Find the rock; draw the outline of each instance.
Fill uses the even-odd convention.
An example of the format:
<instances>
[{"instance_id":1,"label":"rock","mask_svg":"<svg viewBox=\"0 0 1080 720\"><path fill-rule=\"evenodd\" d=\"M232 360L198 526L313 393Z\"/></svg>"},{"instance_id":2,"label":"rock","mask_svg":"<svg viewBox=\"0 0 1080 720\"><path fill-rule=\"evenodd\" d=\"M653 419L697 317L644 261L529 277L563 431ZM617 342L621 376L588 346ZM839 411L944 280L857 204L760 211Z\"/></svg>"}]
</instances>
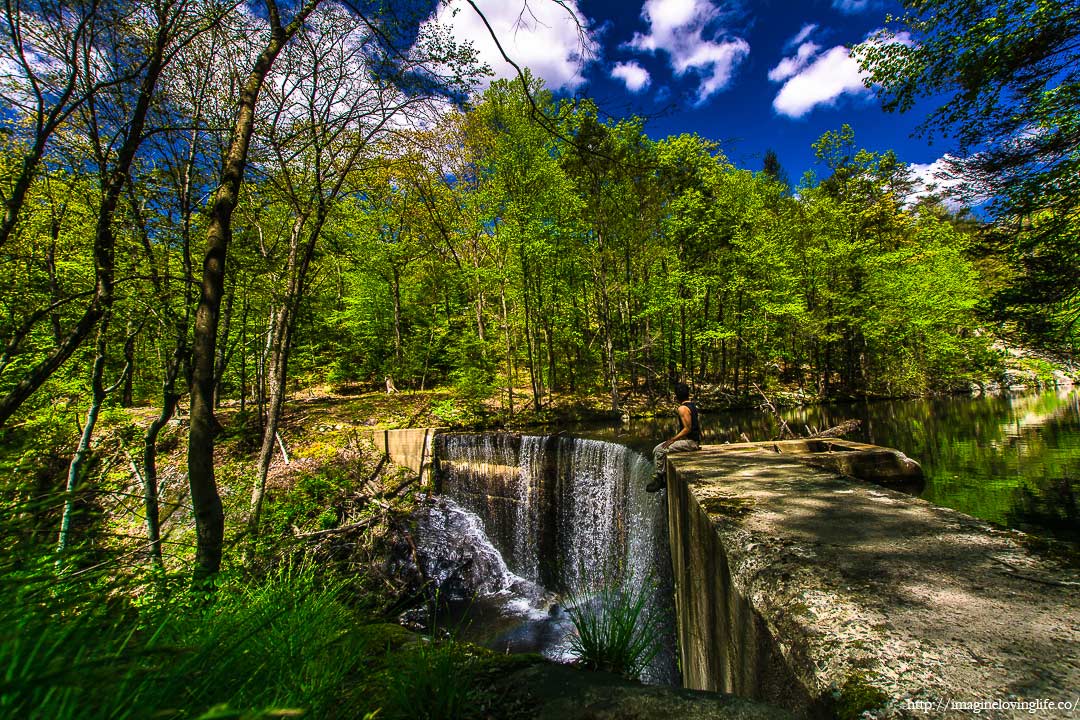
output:
<instances>
[{"instance_id":1,"label":"rock","mask_svg":"<svg viewBox=\"0 0 1080 720\"><path fill-rule=\"evenodd\" d=\"M1053 370L1053 376L1056 387L1063 388L1073 387L1074 383L1073 379L1062 370Z\"/></svg>"},{"instance_id":2,"label":"rock","mask_svg":"<svg viewBox=\"0 0 1080 720\"><path fill-rule=\"evenodd\" d=\"M1038 386L1038 378L1035 372L1010 368L1003 371L1001 378L1001 386L1013 390L1022 390L1032 386Z\"/></svg>"},{"instance_id":3,"label":"rock","mask_svg":"<svg viewBox=\"0 0 1080 720\"><path fill-rule=\"evenodd\" d=\"M679 689L663 686L645 686L608 673L587 671L570 666L542 662L509 674L495 683L497 689L503 687L519 701L531 706L526 716L540 720L668 720L673 717L685 720L787 720L792 717L787 711L755 701L724 694Z\"/></svg>"}]
</instances>

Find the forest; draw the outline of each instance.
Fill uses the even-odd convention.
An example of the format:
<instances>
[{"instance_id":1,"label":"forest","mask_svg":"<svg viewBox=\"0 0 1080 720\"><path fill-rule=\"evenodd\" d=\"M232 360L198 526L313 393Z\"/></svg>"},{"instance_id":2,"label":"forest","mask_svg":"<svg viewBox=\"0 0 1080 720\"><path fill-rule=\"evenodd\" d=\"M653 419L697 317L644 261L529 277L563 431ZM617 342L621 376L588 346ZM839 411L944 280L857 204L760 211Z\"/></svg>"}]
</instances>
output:
<instances>
[{"instance_id":1,"label":"forest","mask_svg":"<svg viewBox=\"0 0 1080 720\"><path fill-rule=\"evenodd\" d=\"M129 551L144 569L193 577L196 591L219 584L224 557L250 569L281 565L268 545L246 554L234 535L257 537L289 512L266 495L289 398L323 392L444 391L439 419L450 425L485 415L510 423L574 402L614 414L665 397L680 379L733 406L763 390L789 390L808 401L961 392L1000 373L999 339L1071 354L1076 349L1077 241L1076 12L1064 8L1020 28L1011 16L1002 31L1017 41L975 86L944 50L959 31L977 52L976 29L925 25L922 65L895 44L866 45L863 60L897 111L929 87L917 72L932 72L940 92L958 86L959 101L930 122L961 128L960 142L974 148L985 120L957 110L1005 82L1030 123L993 129L1029 146L1003 145L966 157L985 201L974 212L933 193L916 195L910 168L894 152L863 149L850 125L837 126L814 144L819 169L794 181L770 152L760 168L735 167L721 143L695 135L650 138L640 117L612 117L590 99L556 96L528 71L474 91L488 69L437 24L426 22L431 3L225 3L202 0L31 0L5 3L0 78L9 106L0 117L0 256L6 280L0 290L0 431L5 543L18 550L4 563L11 622L46 623L99 593L130 594L95 586L44 602L53 578L77 575ZM194 522L189 545L163 555L160 452L179 456ZM127 528L143 539L103 545L86 498L120 483L144 526ZM0 708L26 701L9 686L0 686ZM326 488L313 480L303 502L325 501ZM242 461L220 452L243 436ZM1034 77L1056 77L1057 88L1036 87ZM155 579L160 597L181 597Z\"/></svg>"}]
</instances>

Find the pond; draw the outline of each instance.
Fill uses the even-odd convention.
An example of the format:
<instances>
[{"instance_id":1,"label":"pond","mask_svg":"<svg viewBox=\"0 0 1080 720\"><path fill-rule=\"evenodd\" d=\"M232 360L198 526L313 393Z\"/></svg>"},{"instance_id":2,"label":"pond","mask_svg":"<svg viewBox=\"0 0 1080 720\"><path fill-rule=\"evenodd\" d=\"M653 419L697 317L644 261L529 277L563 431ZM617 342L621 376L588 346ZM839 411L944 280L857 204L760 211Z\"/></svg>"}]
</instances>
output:
<instances>
[{"instance_id":1,"label":"pond","mask_svg":"<svg viewBox=\"0 0 1080 720\"><path fill-rule=\"evenodd\" d=\"M1080 394L1072 389L1031 394L844 403L782 410L782 416L795 432L831 427L851 418L860 420L860 429L847 438L898 449L921 464L928 479L920 497L1006 527L1069 541L1080 541ZM702 414L704 443L740 442L743 434L755 441L778 437L774 419L758 409ZM633 421L619 428L596 429L592 431L642 449L674 432L673 421Z\"/></svg>"}]
</instances>

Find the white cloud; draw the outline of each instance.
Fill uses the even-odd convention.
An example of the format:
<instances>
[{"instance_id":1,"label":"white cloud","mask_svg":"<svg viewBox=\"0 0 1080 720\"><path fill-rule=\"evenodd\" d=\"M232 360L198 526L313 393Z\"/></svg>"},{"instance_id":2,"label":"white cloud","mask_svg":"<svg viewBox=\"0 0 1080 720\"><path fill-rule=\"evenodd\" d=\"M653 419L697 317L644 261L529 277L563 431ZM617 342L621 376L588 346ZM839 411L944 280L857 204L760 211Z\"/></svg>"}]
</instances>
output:
<instances>
[{"instance_id":1,"label":"white cloud","mask_svg":"<svg viewBox=\"0 0 1080 720\"><path fill-rule=\"evenodd\" d=\"M910 164L908 167L913 177L915 188L905 199L905 205L912 206L918 199L931 195L937 195L945 206L954 211L964 206L962 197L967 189L965 179L957 175L950 166L957 158L947 154L931 163L923 164ZM982 200L975 198L976 203Z\"/></svg>"},{"instance_id":2,"label":"white cloud","mask_svg":"<svg viewBox=\"0 0 1080 720\"><path fill-rule=\"evenodd\" d=\"M611 72L612 77L622 80L630 92L635 93L639 92L648 87L651 80L649 72L638 63L631 61L616 63Z\"/></svg>"},{"instance_id":3,"label":"white cloud","mask_svg":"<svg viewBox=\"0 0 1080 720\"><path fill-rule=\"evenodd\" d=\"M865 11L871 6L871 0L833 0L832 5L833 8L845 14L857 14Z\"/></svg>"},{"instance_id":4,"label":"white cloud","mask_svg":"<svg viewBox=\"0 0 1080 720\"><path fill-rule=\"evenodd\" d=\"M816 43L806 42L800 45L795 56L782 59L778 65L769 71L768 78L774 82L781 82L797 74L805 68L821 48Z\"/></svg>"},{"instance_id":5,"label":"white cloud","mask_svg":"<svg viewBox=\"0 0 1080 720\"><path fill-rule=\"evenodd\" d=\"M818 25L813 23L806 23L794 37L785 44L785 49L798 46L801 44L817 29Z\"/></svg>"},{"instance_id":6,"label":"white cloud","mask_svg":"<svg viewBox=\"0 0 1080 720\"><path fill-rule=\"evenodd\" d=\"M577 1L528 3L502 0L475 0L494 31L507 55L523 69L527 67L551 89L575 89L585 83L582 71L592 52L592 47L582 43L589 38L581 30L588 27L588 22L578 8ZM517 77L514 68L504 60L482 19L464 0L453 0L441 6L434 19L450 28L455 40L472 42L481 62L489 65L498 79Z\"/></svg>"},{"instance_id":7,"label":"white cloud","mask_svg":"<svg viewBox=\"0 0 1080 720\"><path fill-rule=\"evenodd\" d=\"M802 117L818 105L833 105L843 94L860 95L869 92L863 83L863 76L857 62L846 47L836 46L822 53L818 47L814 46L803 53L813 43L804 43L795 57L785 58L769 72L769 78L775 82L785 81L773 102L773 107L779 114L794 118Z\"/></svg>"},{"instance_id":8,"label":"white cloud","mask_svg":"<svg viewBox=\"0 0 1080 720\"><path fill-rule=\"evenodd\" d=\"M697 92L697 104L703 103L730 83L735 68L749 53L749 44L741 38L723 38L720 31L707 32L708 27L720 19L721 9L710 0L646 0L640 16L650 25L648 34L636 33L626 46L644 52L654 53L662 51L668 54L671 68L678 77L692 72L702 77Z\"/></svg>"}]
</instances>

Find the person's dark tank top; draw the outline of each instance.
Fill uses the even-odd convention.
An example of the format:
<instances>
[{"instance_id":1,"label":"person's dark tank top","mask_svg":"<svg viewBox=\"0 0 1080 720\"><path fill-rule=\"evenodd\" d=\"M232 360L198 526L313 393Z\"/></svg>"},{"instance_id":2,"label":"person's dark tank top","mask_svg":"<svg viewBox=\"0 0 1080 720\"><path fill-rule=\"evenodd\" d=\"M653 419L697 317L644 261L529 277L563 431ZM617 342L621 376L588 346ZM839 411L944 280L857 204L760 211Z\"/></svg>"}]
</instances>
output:
<instances>
[{"instance_id":1,"label":"person's dark tank top","mask_svg":"<svg viewBox=\"0 0 1080 720\"><path fill-rule=\"evenodd\" d=\"M699 443L701 442L701 432L698 411L695 404L691 401L687 401L681 404L684 405L691 411L691 424L690 431L687 438ZM676 412L676 416L679 426L679 432L683 427L681 416Z\"/></svg>"}]
</instances>

